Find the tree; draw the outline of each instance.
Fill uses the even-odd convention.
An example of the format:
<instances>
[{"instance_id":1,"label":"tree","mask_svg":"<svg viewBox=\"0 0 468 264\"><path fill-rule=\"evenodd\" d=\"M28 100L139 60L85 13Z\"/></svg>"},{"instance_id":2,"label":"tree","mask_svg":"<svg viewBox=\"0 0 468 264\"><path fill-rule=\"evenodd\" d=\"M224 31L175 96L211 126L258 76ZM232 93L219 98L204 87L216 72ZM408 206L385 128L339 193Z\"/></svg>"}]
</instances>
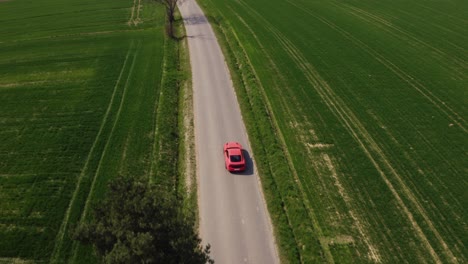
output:
<instances>
[{"instance_id":1,"label":"tree","mask_svg":"<svg viewBox=\"0 0 468 264\"><path fill-rule=\"evenodd\" d=\"M215 263L209 258L210 246L201 246L201 240L195 231L193 217L189 217L182 212L181 202L176 199L172 194L134 179L120 177L110 183L108 193L104 200L94 208L93 215L90 221L77 227L72 237L84 244L92 244L96 250L103 263L192 263L196 264Z\"/></svg>"},{"instance_id":2,"label":"tree","mask_svg":"<svg viewBox=\"0 0 468 264\"><path fill-rule=\"evenodd\" d=\"M158 2L164 5L166 9L166 16L168 21L167 30L168 35L172 38L175 38L174 28L173 28L175 20L175 15L177 4L179 0L156 0L156 2Z\"/></svg>"}]
</instances>

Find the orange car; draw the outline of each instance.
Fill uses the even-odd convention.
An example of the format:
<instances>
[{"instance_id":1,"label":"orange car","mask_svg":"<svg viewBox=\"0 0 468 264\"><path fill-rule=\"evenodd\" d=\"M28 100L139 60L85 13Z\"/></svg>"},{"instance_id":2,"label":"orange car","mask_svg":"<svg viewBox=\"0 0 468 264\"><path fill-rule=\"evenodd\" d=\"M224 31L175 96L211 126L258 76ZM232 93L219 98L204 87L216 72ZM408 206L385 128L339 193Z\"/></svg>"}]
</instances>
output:
<instances>
[{"instance_id":1,"label":"orange car","mask_svg":"<svg viewBox=\"0 0 468 264\"><path fill-rule=\"evenodd\" d=\"M241 144L237 142L228 142L224 144L224 150L225 166L228 171L233 172L240 171L244 171L246 168L246 164Z\"/></svg>"}]
</instances>

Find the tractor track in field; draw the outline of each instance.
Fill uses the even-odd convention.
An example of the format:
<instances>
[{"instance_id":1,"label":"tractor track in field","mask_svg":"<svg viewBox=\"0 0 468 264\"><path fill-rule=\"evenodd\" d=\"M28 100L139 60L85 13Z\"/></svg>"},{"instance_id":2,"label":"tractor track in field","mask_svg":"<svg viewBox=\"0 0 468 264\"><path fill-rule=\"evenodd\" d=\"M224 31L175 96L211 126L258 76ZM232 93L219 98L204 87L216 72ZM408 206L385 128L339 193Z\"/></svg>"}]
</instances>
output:
<instances>
[{"instance_id":1,"label":"tractor track in field","mask_svg":"<svg viewBox=\"0 0 468 264\"><path fill-rule=\"evenodd\" d=\"M73 37L90 36L102 35L106 35L118 33L132 32L149 30L147 29L141 29L136 28L132 29L126 29L116 30L102 31L86 32L70 34L54 35L47 36L34 38L28 38L16 40L4 41L5 42L0 41L0 44L15 44L25 42L36 41L54 39ZM18 61L16 62L20 62L22 61Z\"/></svg>"},{"instance_id":2,"label":"tractor track in field","mask_svg":"<svg viewBox=\"0 0 468 264\"><path fill-rule=\"evenodd\" d=\"M412 12L408 12L403 10L396 10L394 11L401 12L406 17L411 17L431 26L440 29L440 30L451 34L460 38L466 38L466 36L451 29L443 26L437 23L435 23L431 20L424 20L420 18L415 16ZM466 53L466 49L448 40L443 41L461 52ZM426 9L437 13L442 14L446 17L450 17L455 18L455 17L449 15L449 14L441 12L438 12L431 8L427 7ZM457 24L466 24L467 22L463 20L460 20L456 22L452 20L452 23ZM397 20L401 19L400 18L387 14L388 17ZM458 61L465 65L467 64L463 61ZM415 4L421 6L421 5L415 2L412 2ZM342 9L343 9L343 7L337 6L338 7ZM458 58L454 57L454 59L458 60ZM402 30L404 29L400 28L398 29ZM390 24L393 26L392 22ZM373 15L377 17L379 16Z\"/></svg>"},{"instance_id":3,"label":"tractor track in field","mask_svg":"<svg viewBox=\"0 0 468 264\"><path fill-rule=\"evenodd\" d=\"M446 32L460 38L466 38L466 35L464 35L450 28L443 26L438 23L434 23L431 19L425 20L418 17L415 17L413 13L408 11L405 11L400 9L396 11L400 12L403 16L407 17L411 17L416 19L425 24L427 24L442 31ZM446 43L450 44L453 47L458 49L458 50L466 52L466 48L461 47L454 43L446 40Z\"/></svg>"},{"instance_id":4,"label":"tractor track in field","mask_svg":"<svg viewBox=\"0 0 468 264\"><path fill-rule=\"evenodd\" d=\"M80 190L80 186L84 178L87 173L89 164L94 153L99 140L100 140L106 123L109 117L113 103L115 99L124 72L127 66L127 62L130 56L132 49L133 41L128 50L124 61L118 78L114 87L112 95L110 100L105 114L102 121L97 135L89 152L85 163L78 178L76 185L75 191L74 191L63 220L55 240L55 245L51 256L50 263L57 263L60 261L58 259L60 255L62 248L65 232L69 224L69 220L72 208L76 202L77 196Z\"/></svg>"},{"instance_id":5,"label":"tractor track in field","mask_svg":"<svg viewBox=\"0 0 468 264\"><path fill-rule=\"evenodd\" d=\"M375 167L390 190L397 201L418 235L436 263L442 263L442 262L419 225L396 189L396 187L392 184L384 170L387 170L397 182L403 193L423 218L425 222L444 250L444 254L452 261L457 262L455 257L423 208L417 199L396 170L390 163L384 152L376 141L372 137L359 120L345 103L328 85L319 75L317 71L313 68L301 54L299 50L290 43L297 55L297 64L304 68L304 72L315 89L324 100L328 106L339 118L342 123L359 144ZM398 76L407 79L408 75L381 55L353 36L328 20L315 14L306 8L288 0L287 1L292 5L306 12L334 30L335 30L367 52L373 55L381 62L395 73L399 72ZM467 131L462 125L456 122L465 132ZM413 83L412 87L417 88ZM284 41L290 42L286 38ZM429 97L423 93L427 99ZM417 90L422 93L421 89ZM437 107L442 110L440 106ZM435 103L432 99L431 102Z\"/></svg>"},{"instance_id":6,"label":"tractor track in field","mask_svg":"<svg viewBox=\"0 0 468 264\"><path fill-rule=\"evenodd\" d=\"M407 38L412 40L417 43L431 50L437 54L441 57L448 58L452 61L455 62L460 69L456 68L451 68L453 72L457 73L459 78L463 78L466 74L465 74L468 69L467 63L457 57L452 56L437 48L418 38L414 35L394 25L390 22L379 16L366 11L356 7L346 4L341 5L331 2L335 6L367 22L375 25L379 25L379 27L387 32L393 36L399 39L406 40L401 36L406 36Z\"/></svg>"},{"instance_id":7,"label":"tractor track in field","mask_svg":"<svg viewBox=\"0 0 468 264\"><path fill-rule=\"evenodd\" d=\"M140 16L141 4L141 0L135 0L133 1L133 5L131 8L131 15L127 23L130 26L136 26L140 23L142 22Z\"/></svg>"},{"instance_id":8,"label":"tractor track in field","mask_svg":"<svg viewBox=\"0 0 468 264\"><path fill-rule=\"evenodd\" d=\"M150 169L149 173L148 182L151 183L153 182L153 177L155 169L156 169L157 163L160 159L160 157L157 159L155 158L158 154L161 155L161 146L159 138L159 127L157 123L158 117L160 115L159 108L161 104L161 100L164 99L162 95L164 90L163 87L165 80L166 75L164 73L167 63L167 56L165 52L163 58L161 75L160 86L161 87L157 98L158 102L154 107L153 118L153 128L154 134L152 135L153 141L151 155ZM164 40L164 48L166 48L166 40Z\"/></svg>"},{"instance_id":9,"label":"tractor track in field","mask_svg":"<svg viewBox=\"0 0 468 264\"><path fill-rule=\"evenodd\" d=\"M139 49L142 43L139 41L136 47L136 50L133 56L132 62L129 70L123 90L122 98L121 98L115 119L112 125L112 128L108 137L105 145L100 157L99 156L99 161L98 166L92 178L93 178L88 195L86 199L85 205L78 223L82 223L85 219L87 215L89 208L90 202L94 193L94 190L96 182L101 170L102 163L107 153L108 147L113 137L116 126L120 119L121 114L127 93L130 77L132 75L134 68ZM79 244L79 242L75 241L72 250L73 251L72 256L71 263L75 263L76 258Z\"/></svg>"},{"instance_id":10,"label":"tractor track in field","mask_svg":"<svg viewBox=\"0 0 468 264\"><path fill-rule=\"evenodd\" d=\"M432 8L429 7L416 1L414 1L414 5L415 4L424 9L429 10L432 12L434 12L443 15L444 17L448 17L452 19L457 21L457 23L468 23L468 20L466 19L461 18L454 16L453 15L449 13L443 12L439 10Z\"/></svg>"},{"instance_id":11,"label":"tractor track in field","mask_svg":"<svg viewBox=\"0 0 468 264\"><path fill-rule=\"evenodd\" d=\"M389 130L385 128L384 123L379 117L374 114L371 114L372 117L377 124L384 129L384 131L387 136L398 148L402 153L406 159L413 167L417 171L422 174L423 172L421 167L421 163L424 163L424 158L419 157L419 162L416 162L415 157L412 153L409 153L406 149ZM435 152L439 155L441 161L449 163L448 167L456 168L456 166L452 165L448 159L444 159L444 155L438 152L437 148L432 146L430 140L426 139L424 135L420 133L420 136L424 143L427 145ZM434 183L440 188L448 188L445 182L440 177L435 177L436 182ZM451 213L461 219L460 213L453 210L451 210ZM415 193L421 200L425 199L423 195L416 191ZM412 186L416 189L418 182L412 182ZM463 243L461 241L457 241L461 249L463 247ZM456 203L459 208L463 208L462 203ZM455 170L454 174L462 175L462 172L456 171ZM431 169L426 173L436 174ZM430 205L432 208L436 208L435 204L431 203ZM450 194L453 202L457 199ZM428 167L423 169L428 170Z\"/></svg>"},{"instance_id":12,"label":"tractor track in field","mask_svg":"<svg viewBox=\"0 0 468 264\"><path fill-rule=\"evenodd\" d=\"M466 121L464 117L449 106L442 100L435 95L428 89L416 78L410 75L401 69L382 55L346 31L330 21L323 17L321 17L307 9L307 8L296 3L294 3L288 0L287 2L317 19L337 32L367 53L372 56L383 65L395 74L402 80L408 84L413 88L444 114L449 119L454 123L455 123L467 134L468 130L466 126Z\"/></svg>"}]
</instances>

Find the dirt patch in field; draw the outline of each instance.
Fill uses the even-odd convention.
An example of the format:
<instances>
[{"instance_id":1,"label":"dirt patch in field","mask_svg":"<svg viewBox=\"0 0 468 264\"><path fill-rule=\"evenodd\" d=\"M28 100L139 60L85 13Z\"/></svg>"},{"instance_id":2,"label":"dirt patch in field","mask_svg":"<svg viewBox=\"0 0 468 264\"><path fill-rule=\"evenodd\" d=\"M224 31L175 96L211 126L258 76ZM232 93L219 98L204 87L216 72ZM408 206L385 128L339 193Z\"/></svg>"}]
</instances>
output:
<instances>
[{"instance_id":1,"label":"dirt patch in field","mask_svg":"<svg viewBox=\"0 0 468 264\"><path fill-rule=\"evenodd\" d=\"M313 144L309 143L306 143L307 147L314 149L325 149L330 148L334 146L333 144L317 143Z\"/></svg>"},{"instance_id":2,"label":"dirt patch in field","mask_svg":"<svg viewBox=\"0 0 468 264\"><path fill-rule=\"evenodd\" d=\"M348 235L337 235L339 236L331 237L327 237L323 238L324 242L325 242L329 245L345 245L352 244L355 242L353 237Z\"/></svg>"},{"instance_id":3,"label":"dirt patch in field","mask_svg":"<svg viewBox=\"0 0 468 264\"><path fill-rule=\"evenodd\" d=\"M25 86L30 85L28 86L39 85L43 84L47 81L31 81L29 82L24 82L6 83L0 84L0 88L11 88L21 86ZM0 0L1 1L3 0Z\"/></svg>"}]
</instances>

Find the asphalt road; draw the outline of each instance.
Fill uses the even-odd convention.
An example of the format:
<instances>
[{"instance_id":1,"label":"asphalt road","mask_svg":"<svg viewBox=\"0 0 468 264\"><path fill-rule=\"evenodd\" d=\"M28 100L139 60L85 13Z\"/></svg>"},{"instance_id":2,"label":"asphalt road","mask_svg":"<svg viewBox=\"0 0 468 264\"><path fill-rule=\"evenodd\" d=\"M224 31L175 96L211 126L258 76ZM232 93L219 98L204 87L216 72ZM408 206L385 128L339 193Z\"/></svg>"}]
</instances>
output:
<instances>
[{"instance_id":1,"label":"asphalt road","mask_svg":"<svg viewBox=\"0 0 468 264\"><path fill-rule=\"evenodd\" d=\"M228 69L218 43L211 27L195 0L179 0L179 9L184 19L188 40L193 81L194 99L195 146L196 150L200 219L200 234L204 244L211 244L211 255L217 263L248 263L265 264L279 263L276 247L272 233L271 224L264 200L258 176L254 167L247 135ZM223 144L228 141L236 141L242 144L247 153L247 171L239 174L231 174L224 169Z\"/></svg>"}]
</instances>

